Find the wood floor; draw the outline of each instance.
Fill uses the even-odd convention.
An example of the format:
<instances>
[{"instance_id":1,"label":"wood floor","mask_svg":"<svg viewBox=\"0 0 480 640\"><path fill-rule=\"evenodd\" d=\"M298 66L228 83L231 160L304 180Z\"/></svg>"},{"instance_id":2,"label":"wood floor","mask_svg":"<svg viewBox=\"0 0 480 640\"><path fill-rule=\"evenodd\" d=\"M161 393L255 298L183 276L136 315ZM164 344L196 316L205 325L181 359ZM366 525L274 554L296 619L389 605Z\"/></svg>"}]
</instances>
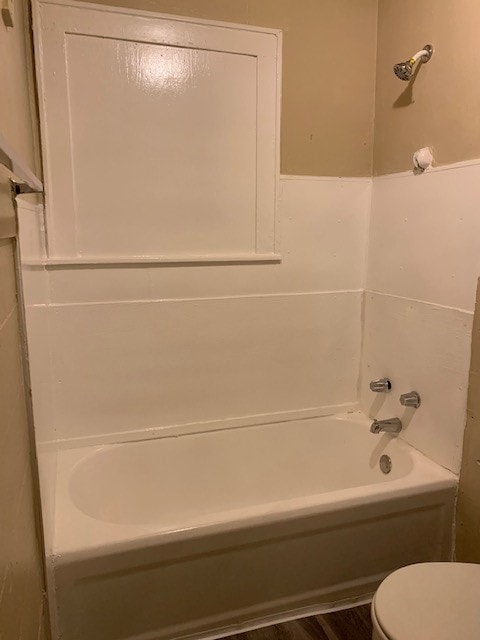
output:
<instances>
[{"instance_id":1,"label":"wood floor","mask_svg":"<svg viewBox=\"0 0 480 640\"><path fill-rule=\"evenodd\" d=\"M300 619L231 636L229 640L372 640L372 625L370 617L370 605L363 606L332 613Z\"/></svg>"}]
</instances>

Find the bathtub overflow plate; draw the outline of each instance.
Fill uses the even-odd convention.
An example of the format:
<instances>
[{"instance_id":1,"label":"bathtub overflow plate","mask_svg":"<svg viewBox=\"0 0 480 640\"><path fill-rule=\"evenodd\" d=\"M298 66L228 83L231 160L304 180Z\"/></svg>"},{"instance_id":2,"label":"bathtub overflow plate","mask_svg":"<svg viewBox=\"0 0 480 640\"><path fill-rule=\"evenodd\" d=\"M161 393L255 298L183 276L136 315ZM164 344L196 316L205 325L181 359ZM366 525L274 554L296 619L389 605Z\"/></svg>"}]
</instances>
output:
<instances>
[{"instance_id":1,"label":"bathtub overflow plate","mask_svg":"<svg viewBox=\"0 0 480 640\"><path fill-rule=\"evenodd\" d=\"M380 468L383 473L386 474L390 473L392 469L392 462L391 458L387 455L386 456L385 454L381 456L380 461Z\"/></svg>"}]
</instances>

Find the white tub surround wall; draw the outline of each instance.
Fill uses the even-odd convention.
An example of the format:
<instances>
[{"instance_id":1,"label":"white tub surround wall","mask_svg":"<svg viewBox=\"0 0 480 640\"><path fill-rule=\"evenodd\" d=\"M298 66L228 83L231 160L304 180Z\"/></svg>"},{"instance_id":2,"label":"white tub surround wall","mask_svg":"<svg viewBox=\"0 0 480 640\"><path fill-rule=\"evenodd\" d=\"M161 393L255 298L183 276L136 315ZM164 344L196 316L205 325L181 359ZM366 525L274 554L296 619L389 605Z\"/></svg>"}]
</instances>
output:
<instances>
[{"instance_id":1,"label":"white tub surround wall","mask_svg":"<svg viewBox=\"0 0 480 640\"><path fill-rule=\"evenodd\" d=\"M118 441L171 433L213 429L317 415L356 408L361 336L361 310L363 279L366 241L372 182L367 179L322 179L285 177L280 181L279 234L284 257L281 264L144 267L73 268L47 267L51 299L39 304L37 296L28 311L32 358L42 362L42 379L37 386L39 402L50 408L47 432L42 431L42 442L62 441L62 446ZM54 337L50 349L51 371L47 372L46 342L40 337L50 331Z\"/></svg>"},{"instance_id":2,"label":"white tub surround wall","mask_svg":"<svg viewBox=\"0 0 480 640\"><path fill-rule=\"evenodd\" d=\"M70 268L58 266L47 266L51 288L51 302L55 304L156 299L214 297L327 292L364 292L366 253L371 197L372 180L368 178L344 178L289 176L280 176L276 233L282 258L280 263L264 264L181 265L129 268L112 264L96 268Z\"/></svg>"},{"instance_id":3,"label":"white tub surround wall","mask_svg":"<svg viewBox=\"0 0 480 640\"><path fill-rule=\"evenodd\" d=\"M480 268L478 203L480 199L480 161L435 169L422 175L400 174L374 179L368 260L364 339L362 360L361 399L363 410L372 417L401 417L406 427L401 436L438 463L458 473L460 468L461 453L465 421L471 334L476 285ZM368 380L386 375L392 379L394 386L391 394L374 396L368 388ZM412 390L419 391L423 403L418 410L405 409L399 405L399 395Z\"/></svg>"}]
</instances>

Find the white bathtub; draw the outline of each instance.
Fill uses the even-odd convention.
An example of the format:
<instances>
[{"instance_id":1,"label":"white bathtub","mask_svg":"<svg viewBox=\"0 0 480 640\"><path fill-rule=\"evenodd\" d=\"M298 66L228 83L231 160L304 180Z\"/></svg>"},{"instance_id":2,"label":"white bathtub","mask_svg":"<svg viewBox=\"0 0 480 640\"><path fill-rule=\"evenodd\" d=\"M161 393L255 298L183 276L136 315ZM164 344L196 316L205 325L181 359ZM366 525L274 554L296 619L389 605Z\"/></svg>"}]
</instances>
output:
<instances>
[{"instance_id":1,"label":"white bathtub","mask_svg":"<svg viewBox=\"0 0 480 640\"><path fill-rule=\"evenodd\" d=\"M452 518L457 477L430 461L396 437L371 435L366 419L352 415L314 419L107 446L61 451L58 459L55 542L52 566L57 596L58 628L64 640L152 640L183 637L220 636L237 630L368 600L380 581L393 570L411 562L450 559ZM384 452L392 458L392 472L383 475L378 462Z\"/></svg>"}]
</instances>

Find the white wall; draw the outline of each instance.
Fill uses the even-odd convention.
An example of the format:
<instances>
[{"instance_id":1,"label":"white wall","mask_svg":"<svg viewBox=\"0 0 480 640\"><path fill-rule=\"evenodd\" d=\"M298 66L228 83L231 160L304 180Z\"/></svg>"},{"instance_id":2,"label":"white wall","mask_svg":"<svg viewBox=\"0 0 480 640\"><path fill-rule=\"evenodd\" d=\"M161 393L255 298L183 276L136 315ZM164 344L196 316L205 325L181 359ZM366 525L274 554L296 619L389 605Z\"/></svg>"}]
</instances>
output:
<instances>
[{"instance_id":1,"label":"white wall","mask_svg":"<svg viewBox=\"0 0 480 640\"><path fill-rule=\"evenodd\" d=\"M401 416L406 428L402 437L437 462L455 471L459 472L465 420L471 333L477 279L480 272L480 218L478 206L480 199L480 162L436 169L423 175L399 174L374 179L369 247L361 385L361 402L363 410L373 417ZM386 375L390 377L395 385L391 394L374 396L368 389L369 380ZM398 400L400 393L417 390L422 398L422 406L416 411L401 407Z\"/></svg>"},{"instance_id":2,"label":"white wall","mask_svg":"<svg viewBox=\"0 0 480 640\"><path fill-rule=\"evenodd\" d=\"M66 441L63 446L127 439L140 430L145 437L179 425L182 431L229 426L356 408L361 341L361 309L372 180L287 177L282 178L278 221L282 264L131 267L49 268L49 299L39 300L37 286L31 283L28 316L31 359L43 365L33 388L42 426L39 431L41 441ZM28 268L29 282L42 274ZM42 336L52 335L50 347Z\"/></svg>"},{"instance_id":3,"label":"white wall","mask_svg":"<svg viewBox=\"0 0 480 640\"><path fill-rule=\"evenodd\" d=\"M480 258L475 242L480 235L480 218L475 211L480 194L480 163L436 170L421 176L402 174L375 179L370 226L368 273L363 309L364 271L371 193L371 180L282 177L279 213L281 264L100 268L49 268L47 285L37 267L26 270L30 348L33 371L37 428L40 442L64 441L62 446L127 439L132 436L149 437L164 429L187 431L316 414L357 407L362 318L364 323L360 392L361 408L372 417L400 416L406 428L401 436L439 463L457 472L459 468L464 425L472 316ZM371 394L367 382L384 374L392 378L395 387L389 396ZM422 395L422 407L416 411L399 406L399 394L415 389Z\"/></svg>"}]
</instances>

